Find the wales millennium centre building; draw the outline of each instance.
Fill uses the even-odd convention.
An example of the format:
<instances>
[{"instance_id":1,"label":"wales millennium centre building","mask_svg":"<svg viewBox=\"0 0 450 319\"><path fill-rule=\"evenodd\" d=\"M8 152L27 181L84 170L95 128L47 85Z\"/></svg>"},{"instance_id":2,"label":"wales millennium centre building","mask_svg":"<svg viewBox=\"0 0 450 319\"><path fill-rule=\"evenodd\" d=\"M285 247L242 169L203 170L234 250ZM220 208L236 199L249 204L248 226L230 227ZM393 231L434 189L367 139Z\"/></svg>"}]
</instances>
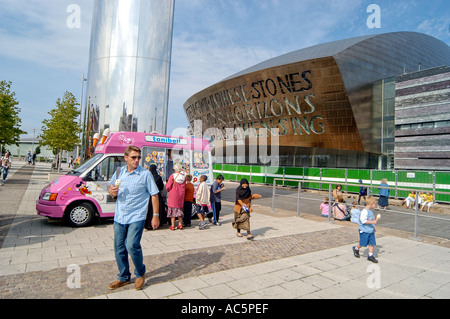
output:
<instances>
[{"instance_id":1,"label":"wales millennium centre building","mask_svg":"<svg viewBox=\"0 0 450 319\"><path fill-rule=\"evenodd\" d=\"M425 120L432 130L423 136L433 148L442 152L432 152L434 157L427 168L443 167L437 164L449 159L450 131L450 70L444 66L450 66L450 47L436 38L417 32L395 32L383 34L363 36L313 46L276 57L239 72L191 96L184 104L185 113L194 132L199 130L197 123L201 123L200 133L210 136L214 142L216 154L226 164L230 151L235 163L260 164L261 160L252 153L251 143L258 143L259 132L268 132L265 140L270 145L273 140L278 146L279 165L285 166L356 168L393 168L395 157L396 133L405 123L422 125ZM396 103L399 93L410 95L408 100L403 100L399 107L403 107L402 123L396 123ZM422 71L418 76L413 76L415 83L398 88L398 80L402 75L405 84L405 75ZM233 139L244 141L244 153L227 147ZM427 117L414 117L415 123L408 122L408 107L412 114L419 112ZM433 99L423 99L424 91L435 91ZM432 138L434 129L438 129L440 138ZM429 77L425 84L419 79ZM413 95L414 88L421 88Z\"/></svg>"}]
</instances>

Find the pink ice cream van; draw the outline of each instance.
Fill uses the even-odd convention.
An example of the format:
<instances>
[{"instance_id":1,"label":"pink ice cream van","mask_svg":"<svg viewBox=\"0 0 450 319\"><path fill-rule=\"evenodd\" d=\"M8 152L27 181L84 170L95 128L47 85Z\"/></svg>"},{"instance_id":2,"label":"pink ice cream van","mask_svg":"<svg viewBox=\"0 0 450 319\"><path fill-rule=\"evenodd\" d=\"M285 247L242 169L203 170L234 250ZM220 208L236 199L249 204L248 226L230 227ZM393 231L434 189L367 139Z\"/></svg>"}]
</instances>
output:
<instances>
[{"instance_id":1,"label":"pink ice cream van","mask_svg":"<svg viewBox=\"0 0 450 319\"><path fill-rule=\"evenodd\" d=\"M114 216L115 206L115 200L109 195L108 190L110 179L117 169L125 165L124 152L129 145L140 147L142 157L140 165L147 169L154 164L165 182L172 172L172 168L175 163L180 163L186 173L193 175L193 184L198 184L200 175L208 176L207 184L213 184L213 174L211 152L210 146L207 140L184 137L178 137L155 134L132 132L118 132L109 134L104 142L96 145L95 154L81 165L67 174L62 176L43 188L36 203L37 214L50 218L65 219L73 226L80 227L89 225L95 217L105 218Z\"/></svg>"}]
</instances>

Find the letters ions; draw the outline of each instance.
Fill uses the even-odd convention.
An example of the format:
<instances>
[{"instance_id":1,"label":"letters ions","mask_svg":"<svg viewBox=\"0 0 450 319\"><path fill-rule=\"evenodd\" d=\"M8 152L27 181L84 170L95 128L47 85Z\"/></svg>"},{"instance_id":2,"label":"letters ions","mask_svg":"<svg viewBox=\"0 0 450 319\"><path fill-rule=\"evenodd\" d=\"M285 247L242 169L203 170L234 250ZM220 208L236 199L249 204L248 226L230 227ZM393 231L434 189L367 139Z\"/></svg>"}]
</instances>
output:
<instances>
[{"instance_id":1,"label":"letters ions","mask_svg":"<svg viewBox=\"0 0 450 319\"><path fill-rule=\"evenodd\" d=\"M313 87L310 69L301 73L297 72L256 81L252 82L250 86L242 85L221 91L197 101L185 108L189 119L203 119L203 128L219 128L222 132L222 138L227 136L226 129L232 125L237 132L244 132L244 134L258 136L257 128L265 128L274 135L274 129L278 129L279 136L290 135L321 134L325 132L322 115L317 109L314 103L315 96L311 91Z\"/></svg>"}]
</instances>

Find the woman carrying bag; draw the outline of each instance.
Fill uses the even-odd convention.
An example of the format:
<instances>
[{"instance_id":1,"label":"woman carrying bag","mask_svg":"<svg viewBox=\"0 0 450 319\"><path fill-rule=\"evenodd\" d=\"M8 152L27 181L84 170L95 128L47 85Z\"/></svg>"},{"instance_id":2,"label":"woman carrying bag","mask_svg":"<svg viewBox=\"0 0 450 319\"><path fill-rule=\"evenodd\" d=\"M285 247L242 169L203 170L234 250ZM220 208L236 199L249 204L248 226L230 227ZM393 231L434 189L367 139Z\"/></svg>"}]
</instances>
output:
<instances>
[{"instance_id":1,"label":"woman carrying bag","mask_svg":"<svg viewBox=\"0 0 450 319\"><path fill-rule=\"evenodd\" d=\"M169 192L168 197L167 205L168 209L167 213L167 217L171 219L171 225L170 230L183 229L182 223L184 215L183 211L186 181L184 172L182 172L182 166L178 163L173 166L175 172L170 176L168 181L166 185L166 190ZM175 221L176 217L178 220L178 226L179 227L175 228Z\"/></svg>"}]
</instances>

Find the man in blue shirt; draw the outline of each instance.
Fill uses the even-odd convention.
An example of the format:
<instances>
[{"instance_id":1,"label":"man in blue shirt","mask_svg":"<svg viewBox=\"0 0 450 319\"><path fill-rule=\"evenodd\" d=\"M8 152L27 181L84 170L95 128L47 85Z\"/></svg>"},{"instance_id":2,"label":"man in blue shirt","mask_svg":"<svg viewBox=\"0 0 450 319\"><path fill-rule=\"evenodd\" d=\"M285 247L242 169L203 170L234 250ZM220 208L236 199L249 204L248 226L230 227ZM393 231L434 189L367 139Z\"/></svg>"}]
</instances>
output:
<instances>
[{"instance_id":1,"label":"man in blue shirt","mask_svg":"<svg viewBox=\"0 0 450 319\"><path fill-rule=\"evenodd\" d=\"M126 166L122 167L117 177L116 176L117 172L113 174L110 183L109 194L117 199L114 221L114 241L115 257L119 270L118 279L109 284L109 289L116 289L130 283L131 274L129 269L128 254L129 254L135 266L135 289L140 290L144 286L146 269L143 260L142 248L140 243L147 214L149 199L151 198L154 212L152 222L153 229L159 228L159 201L157 195L159 191L155 183L151 173L140 166L139 162L141 158L141 150L134 146L129 146L125 151L124 157L126 162Z\"/></svg>"}]
</instances>

